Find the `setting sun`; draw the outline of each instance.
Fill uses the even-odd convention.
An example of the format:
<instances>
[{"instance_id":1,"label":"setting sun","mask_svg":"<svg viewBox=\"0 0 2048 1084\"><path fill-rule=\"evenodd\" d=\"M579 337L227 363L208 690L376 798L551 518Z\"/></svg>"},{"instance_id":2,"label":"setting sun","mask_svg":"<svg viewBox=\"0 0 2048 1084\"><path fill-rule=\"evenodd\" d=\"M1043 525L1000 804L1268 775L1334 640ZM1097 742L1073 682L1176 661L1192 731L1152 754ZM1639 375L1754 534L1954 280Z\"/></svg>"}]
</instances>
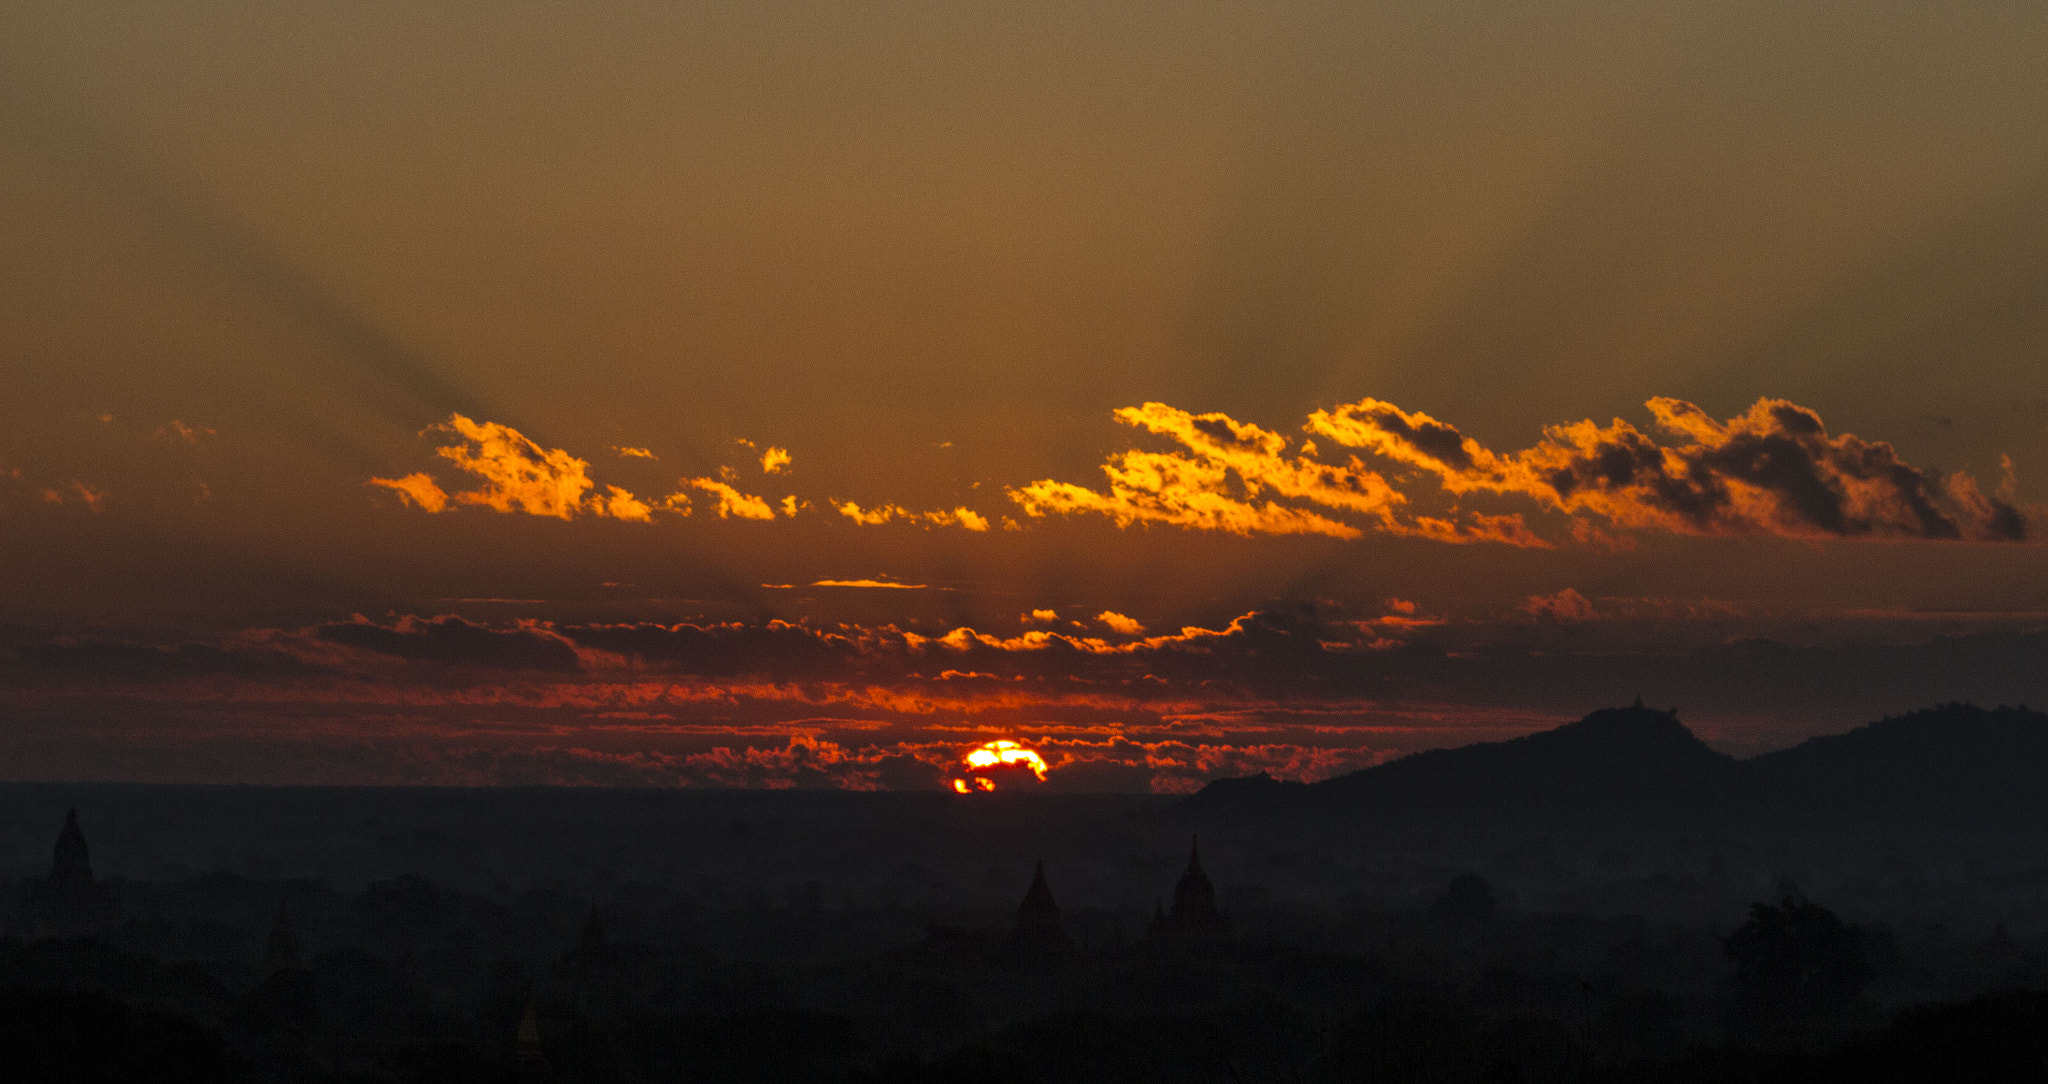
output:
<instances>
[{"instance_id":1,"label":"setting sun","mask_svg":"<svg viewBox=\"0 0 2048 1084\"><path fill-rule=\"evenodd\" d=\"M1046 762L1038 753L1012 740L1002 739L988 742L971 750L965 757L963 774L950 780L953 790L962 794L996 790L998 777L1020 777L1027 771L1036 782L1043 782L1047 772Z\"/></svg>"}]
</instances>

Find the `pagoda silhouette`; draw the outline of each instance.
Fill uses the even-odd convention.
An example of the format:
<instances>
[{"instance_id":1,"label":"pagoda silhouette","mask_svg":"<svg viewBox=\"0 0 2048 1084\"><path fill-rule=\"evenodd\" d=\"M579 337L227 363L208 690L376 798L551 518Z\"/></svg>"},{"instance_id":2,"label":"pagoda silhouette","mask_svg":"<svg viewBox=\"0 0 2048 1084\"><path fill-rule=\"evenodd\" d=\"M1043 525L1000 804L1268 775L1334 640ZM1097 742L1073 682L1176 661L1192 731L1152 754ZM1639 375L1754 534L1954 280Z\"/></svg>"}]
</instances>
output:
<instances>
[{"instance_id":1,"label":"pagoda silhouette","mask_svg":"<svg viewBox=\"0 0 2048 1084\"><path fill-rule=\"evenodd\" d=\"M513 1060L514 1078L519 1084L548 1084L555 1079L552 1067L543 1050L538 1020L537 1001L530 989L526 995L515 1039Z\"/></svg>"},{"instance_id":2,"label":"pagoda silhouette","mask_svg":"<svg viewBox=\"0 0 2048 1084\"><path fill-rule=\"evenodd\" d=\"M266 941L263 957L257 973L267 977L281 972L305 970L299 942L291 927L288 904L281 900L277 915Z\"/></svg>"},{"instance_id":3,"label":"pagoda silhouette","mask_svg":"<svg viewBox=\"0 0 2048 1084\"><path fill-rule=\"evenodd\" d=\"M52 869L48 876L30 886L11 925L11 932L25 939L87 935L98 931L113 920L115 912L110 893L95 877L90 866L88 849L74 808L68 810L66 820L55 845Z\"/></svg>"},{"instance_id":4,"label":"pagoda silhouette","mask_svg":"<svg viewBox=\"0 0 2048 1084\"><path fill-rule=\"evenodd\" d=\"M1049 889L1042 860L1036 863L1033 879L1018 910L1016 921L1003 946L1003 955L1011 962L1036 965L1054 964L1064 960L1074 949L1073 941L1063 929L1060 910Z\"/></svg>"},{"instance_id":5,"label":"pagoda silhouette","mask_svg":"<svg viewBox=\"0 0 2048 1084\"><path fill-rule=\"evenodd\" d=\"M1210 945L1227 941L1232 933L1229 921L1217 910L1214 887L1200 866L1198 839L1191 842L1188 865L1175 887L1171 911L1158 909L1148 927L1144 940L1156 944L1190 946Z\"/></svg>"},{"instance_id":6,"label":"pagoda silhouette","mask_svg":"<svg viewBox=\"0 0 2048 1084\"><path fill-rule=\"evenodd\" d=\"M618 954L609 943L597 907L593 904L576 943L554 964L553 973L556 980L581 1011L591 1011L593 996L605 993L616 981L616 966Z\"/></svg>"}]
</instances>

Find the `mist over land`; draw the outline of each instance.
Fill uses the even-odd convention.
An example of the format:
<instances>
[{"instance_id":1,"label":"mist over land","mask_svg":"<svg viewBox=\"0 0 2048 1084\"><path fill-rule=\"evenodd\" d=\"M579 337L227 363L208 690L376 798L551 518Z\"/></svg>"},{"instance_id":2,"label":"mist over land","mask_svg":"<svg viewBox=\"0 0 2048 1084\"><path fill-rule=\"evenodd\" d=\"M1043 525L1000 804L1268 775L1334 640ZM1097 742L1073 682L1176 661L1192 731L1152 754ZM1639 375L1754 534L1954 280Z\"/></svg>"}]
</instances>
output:
<instances>
[{"instance_id":1,"label":"mist over land","mask_svg":"<svg viewBox=\"0 0 2048 1084\"><path fill-rule=\"evenodd\" d=\"M1110 794L464 788L330 788L19 784L0 785L0 856L14 909L0 973L11 989L66 989L145 1016L122 1023L97 1002L42 1007L124 1036L152 1021L185 1029L192 1079L510 1079L921 1080L973 1071L1001 1080L1478 1079L1506 1064L1533 1079L1816 1079L1956 1057L1914 1012L1927 1005L2011 1045L2043 1008L2008 991L2048 980L2048 810L2035 782L2048 767L2048 716L1951 704L1743 761L1710 751L1666 711L1625 707L1521 739L1421 754L1310 786L1245 776L1186 797ZM67 845L48 863L50 830L75 806L91 839L91 876L62 890ZM1991 1068L2028 1064L2017 1046L1972 1054Z\"/></svg>"}]
</instances>

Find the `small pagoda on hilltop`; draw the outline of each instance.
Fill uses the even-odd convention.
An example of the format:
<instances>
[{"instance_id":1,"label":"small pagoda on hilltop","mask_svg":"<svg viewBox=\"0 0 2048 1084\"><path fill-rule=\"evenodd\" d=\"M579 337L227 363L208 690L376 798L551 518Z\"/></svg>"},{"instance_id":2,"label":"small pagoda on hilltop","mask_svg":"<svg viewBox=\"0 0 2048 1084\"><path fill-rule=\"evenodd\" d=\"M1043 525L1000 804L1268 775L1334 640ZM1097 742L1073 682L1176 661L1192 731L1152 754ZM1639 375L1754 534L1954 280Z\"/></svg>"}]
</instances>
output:
<instances>
[{"instance_id":1,"label":"small pagoda on hilltop","mask_svg":"<svg viewBox=\"0 0 2048 1084\"><path fill-rule=\"evenodd\" d=\"M1171 911L1157 910L1144 938L1147 942L1162 945L1195 946L1219 944L1230 939L1232 932L1229 921L1217 908L1213 886L1201 867L1198 840L1192 841L1188 864L1176 886Z\"/></svg>"},{"instance_id":2,"label":"small pagoda on hilltop","mask_svg":"<svg viewBox=\"0 0 2048 1084\"><path fill-rule=\"evenodd\" d=\"M55 846L51 873L30 886L10 926L10 932L24 939L77 936L95 933L112 921L116 913L110 893L95 877L90 866L88 849L74 808L69 810Z\"/></svg>"}]
</instances>

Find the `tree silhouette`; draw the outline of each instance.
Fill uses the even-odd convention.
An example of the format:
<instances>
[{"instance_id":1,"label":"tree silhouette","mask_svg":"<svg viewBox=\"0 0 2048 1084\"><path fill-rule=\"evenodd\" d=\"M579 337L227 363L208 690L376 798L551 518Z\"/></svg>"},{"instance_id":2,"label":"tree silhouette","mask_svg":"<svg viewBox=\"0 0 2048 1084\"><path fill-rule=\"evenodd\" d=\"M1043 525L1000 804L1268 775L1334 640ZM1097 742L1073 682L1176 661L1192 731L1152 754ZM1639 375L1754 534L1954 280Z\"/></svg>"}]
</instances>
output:
<instances>
[{"instance_id":1,"label":"tree silhouette","mask_svg":"<svg viewBox=\"0 0 2048 1084\"><path fill-rule=\"evenodd\" d=\"M1439 920L1458 925L1481 925L1491 920L1496 909L1496 899L1491 884L1480 875L1467 873L1454 878L1443 893L1430 904L1430 913Z\"/></svg>"},{"instance_id":2,"label":"tree silhouette","mask_svg":"<svg viewBox=\"0 0 2048 1084\"><path fill-rule=\"evenodd\" d=\"M1788 890L1777 904L1753 903L1749 920L1725 941L1724 952L1737 965L1727 1010L1731 1037L1774 1045L1802 1045L1827 1035L1828 1027L1855 998L1870 975L1861 930L1842 921L1835 913Z\"/></svg>"}]
</instances>

